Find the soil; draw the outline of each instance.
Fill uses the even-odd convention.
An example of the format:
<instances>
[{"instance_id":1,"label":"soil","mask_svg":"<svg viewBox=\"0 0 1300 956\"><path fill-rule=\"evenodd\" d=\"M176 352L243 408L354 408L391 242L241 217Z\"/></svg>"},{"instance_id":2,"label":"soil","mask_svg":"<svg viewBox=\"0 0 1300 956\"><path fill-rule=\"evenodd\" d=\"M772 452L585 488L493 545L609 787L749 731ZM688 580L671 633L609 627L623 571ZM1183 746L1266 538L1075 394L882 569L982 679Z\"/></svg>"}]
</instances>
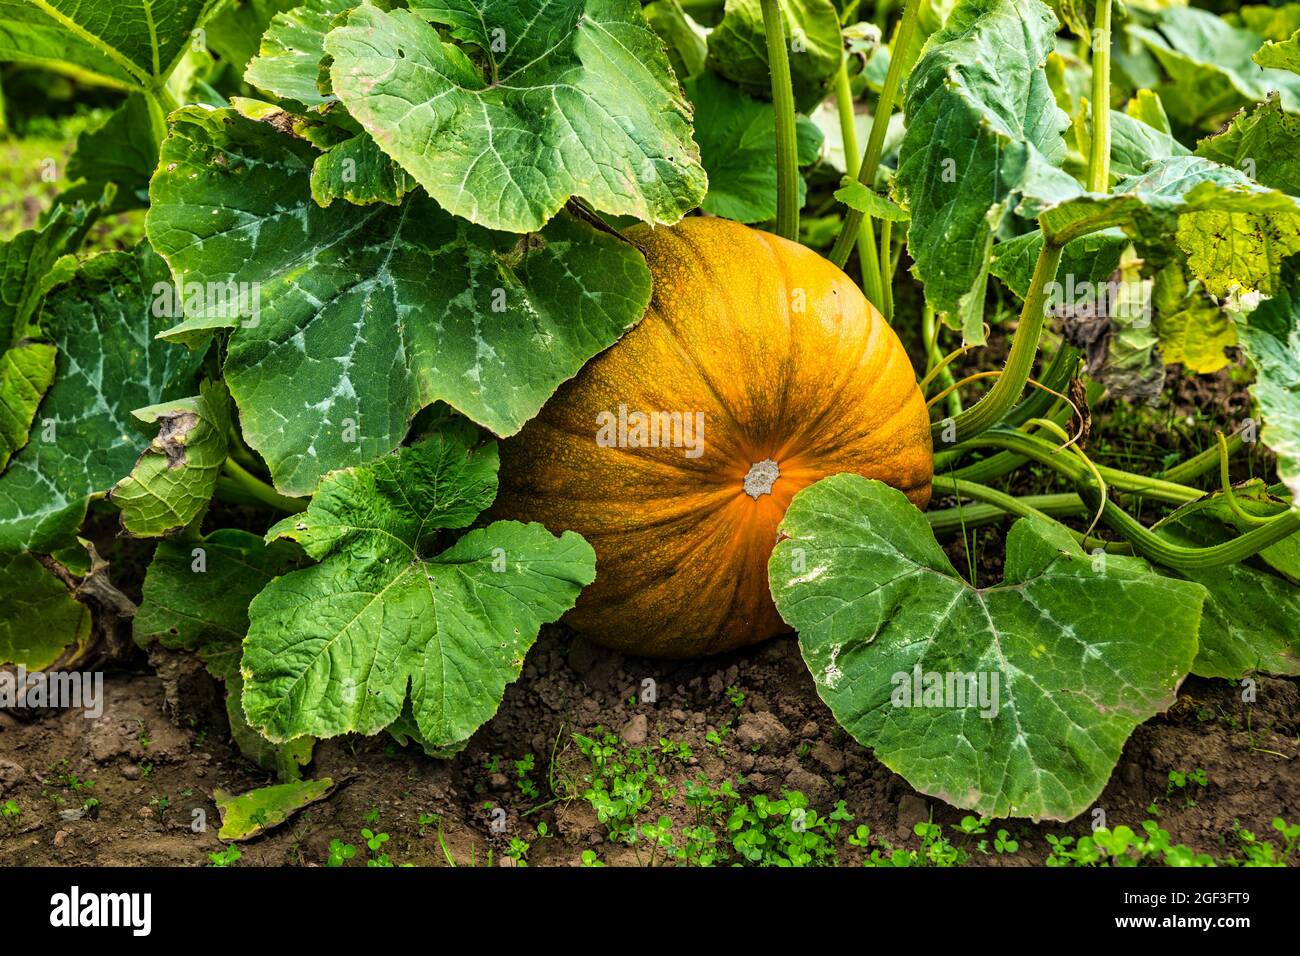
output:
<instances>
[{"instance_id":1,"label":"soil","mask_svg":"<svg viewBox=\"0 0 1300 956\"><path fill-rule=\"evenodd\" d=\"M503 860L512 835L529 839L531 865L577 865L586 849L610 865L641 863L634 848L606 841L604 828L574 783L588 767L571 734L616 730L632 745L656 745L661 737L691 745L693 757L660 762L676 784L702 775L715 785L728 778L746 795L798 789L822 812L842 799L858 823L896 846L917 847L912 825L932 814L937 823L956 823L965 814L918 793L840 731L816 693L793 636L704 661L680 663L631 658L599 648L557 626L545 630L497 715L452 759L438 760L396 745L387 735L333 739L319 743L309 773L339 783L332 796L242 847L241 865L323 865L333 838L356 844L361 852L346 865L364 865L363 826L391 835L384 849L394 862L429 866ZM141 659L133 670L110 671L105 682L105 711L98 721L66 710L28 721L0 711L0 803L12 799L23 809L16 822L0 822L0 865L203 865L221 845L213 789L239 793L275 781L242 758L231 744L218 684L179 658ZM1172 710L1137 729L1098 802L1109 825L1139 825L1154 802L1173 841L1222 858L1233 845L1235 824L1272 837L1271 819L1300 820L1300 683L1260 677L1255 704L1245 705L1235 684L1193 679L1186 681ZM1092 810L1069 823L1002 823L1021 844L1016 854L971 853L971 865L1040 865L1049 853L1047 834L1085 834L1093 819ZM1209 784L1167 795L1169 772L1205 769ZM514 761L534 753L537 797L526 797L517 786ZM680 793L661 811L680 823L691 819ZM863 853L840 835L839 863L857 865ZM419 820L426 813L440 817L445 855L435 826ZM493 831L494 809L505 810L505 830ZM94 814L80 811L88 793L100 802ZM720 747L705 741L709 730L725 730ZM94 784L89 790L74 791L68 775ZM538 822L547 824L548 837L534 835Z\"/></svg>"}]
</instances>

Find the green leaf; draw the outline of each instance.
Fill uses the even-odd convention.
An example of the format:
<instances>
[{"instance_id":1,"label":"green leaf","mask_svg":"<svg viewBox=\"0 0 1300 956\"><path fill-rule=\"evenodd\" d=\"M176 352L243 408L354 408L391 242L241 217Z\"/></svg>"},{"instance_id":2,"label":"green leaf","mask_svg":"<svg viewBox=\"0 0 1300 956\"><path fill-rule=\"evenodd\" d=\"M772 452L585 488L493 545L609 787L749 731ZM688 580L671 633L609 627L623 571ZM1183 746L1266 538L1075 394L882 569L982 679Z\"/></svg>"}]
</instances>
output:
<instances>
[{"instance_id":1,"label":"green leaf","mask_svg":"<svg viewBox=\"0 0 1300 956\"><path fill-rule=\"evenodd\" d=\"M1160 62L1172 81L1158 89L1165 108L1175 121L1190 126L1209 124L1245 105L1264 99L1270 91L1278 91L1285 106L1292 111L1300 107L1300 78L1280 70L1264 69L1252 59L1263 43L1262 37L1248 30L1232 26L1208 11L1187 7L1177 7L1161 11L1154 19L1153 27L1130 26L1127 33L1141 40Z\"/></svg>"},{"instance_id":2,"label":"green leaf","mask_svg":"<svg viewBox=\"0 0 1300 956\"><path fill-rule=\"evenodd\" d=\"M130 411L192 390L194 372L203 357L152 338L170 321L153 315L153 287L169 280L165 265L144 242L132 253L105 253L87 260L68 283L51 294L44 304L42 326L58 351L56 379L38 410L41 420L50 422L13 459L0 480L0 551L34 550L44 552L68 543L81 523L90 497L106 492L134 463L140 442Z\"/></svg>"},{"instance_id":3,"label":"green leaf","mask_svg":"<svg viewBox=\"0 0 1300 956\"><path fill-rule=\"evenodd\" d=\"M1285 40L1267 42L1254 54L1253 59L1260 67L1288 70L1295 73L1300 73L1300 29Z\"/></svg>"},{"instance_id":4,"label":"green leaf","mask_svg":"<svg viewBox=\"0 0 1300 956\"><path fill-rule=\"evenodd\" d=\"M361 133L334 146L317 158L311 173L311 193L316 202L323 207L340 198L357 205L367 205L379 202L399 206L402 199L416 185L407 172L383 153L369 135Z\"/></svg>"},{"instance_id":5,"label":"green leaf","mask_svg":"<svg viewBox=\"0 0 1300 956\"><path fill-rule=\"evenodd\" d=\"M1163 572L1201 584L1208 592L1199 633L1199 650L1191 671L1202 677L1219 677L1234 680L1255 672L1295 676L1300 673L1300 631L1295 624L1300 618L1300 586L1245 564L1232 564L1203 571ZM1207 498L1178 510L1158 525L1160 535L1184 547L1203 547L1223 542L1233 533L1211 517L1216 511L1227 511L1220 496L1213 511L1204 507ZM1242 498L1243 507L1250 508L1250 498Z\"/></svg>"},{"instance_id":6,"label":"green leaf","mask_svg":"<svg viewBox=\"0 0 1300 956\"><path fill-rule=\"evenodd\" d=\"M5 468L12 454L27 444L33 419L40 402L54 378L56 349L52 345L36 342L28 342L12 347L0 354L0 473Z\"/></svg>"},{"instance_id":7,"label":"green leaf","mask_svg":"<svg viewBox=\"0 0 1300 956\"><path fill-rule=\"evenodd\" d=\"M1156 305L1156 325L1163 361L1167 363L1183 363L1188 370L1200 374L1212 373L1229 364L1224 350L1237 342L1236 328L1227 310L1205 295L1199 283L1187 284L1180 263L1174 262L1157 273L1153 295Z\"/></svg>"},{"instance_id":8,"label":"green leaf","mask_svg":"<svg viewBox=\"0 0 1300 956\"><path fill-rule=\"evenodd\" d=\"M1050 9L1036 0L962 0L950 15L943 30L931 36L909 79L906 98L907 131L900 152L897 186L911 217L907 243L927 298L941 313L966 314L982 303L992 236L1022 191L1060 197L1078 194L1078 183L1058 167L1066 155L1062 134L1069 120L1056 104L1043 65L1055 42L1056 21Z\"/></svg>"},{"instance_id":9,"label":"green leaf","mask_svg":"<svg viewBox=\"0 0 1300 956\"><path fill-rule=\"evenodd\" d=\"M219 54L222 60L230 64L236 75L242 75L249 61L258 54L262 39L275 15L287 12L300 5L303 0L231 0L206 24L207 44Z\"/></svg>"},{"instance_id":10,"label":"green leaf","mask_svg":"<svg viewBox=\"0 0 1300 956\"><path fill-rule=\"evenodd\" d=\"M866 214L872 218L894 222L906 222L909 218L908 213L888 198L868 188L856 178L844 177L841 186L834 194L835 198L850 207Z\"/></svg>"},{"instance_id":11,"label":"green leaf","mask_svg":"<svg viewBox=\"0 0 1300 956\"><path fill-rule=\"evenodd\" d=\"M1300 140L1300 118L1283 111L1279 97L1271 93L1267 100L1236 115L1228 126L1215 134L1198 141L1196 155L1242 170L1248 176L1264 185L1281 190L1294 196L1300 195L1300 155L1295 147Z\"/></svg>"},{"instance_id":12,"label":"green leaf","mask_svg":"<svg viewBox=\"0 0 1300 956\"><path fill-rule=\"evenodd\" d=\"M281 824L305 807L328 798L335 788L331 778L326 777L318 780L307 780L269 786L235 796L219 788L213 791L213 798L219 810L222 822L218 835L221 840L240 841L249 840Z\"/></svg>"},{"instance_id":13,"label":"green leaf","mask_svg":"<svg viewBox=\"0 0 1300 956\"><path fill-rule=\"evenodd\" d=\"M297 778L299 768L310 761L314 740L305 736L281 745L272 744L249 726L243 712L240 666L243 639L248 629L248 605L258 592L278 576L293 570L301 563L299 550L288 541L265 543L260 537L237 529L220 529L198 541L160 541L143 582L143 600L134 619L134 640L143 648L155 641L169 648L197 652L211 675L225 683L227 708L232 735L243 754L265 769L279 773L282 779Z\"/></svg>"},{"instance_id":14,"label":"green leaf","mask_svg":"<svg viewBox=\"0 0 1300 956\"><path fill-rule=\"evenodd\" d=\"M445 550L443 529L465 528L495 497L498 459L495 443L473 450L461 438L440 434L365 466L332 473L322 483L306 512L280 522L268 534L298 541L320 563L274 580L254 601L243 663L246 716L271 739L377 732L397 720L410 691L411 709L424 742L439 748L463 742L497 710L506 685L517 678L541 624L555 620L573 605L582 587L594 580L594 551L579 535L569 532L556 539L540 525L501 521L469 533Z\"/></svg>"},{"instance_id":15,"label":"green leaf","mask_svg":"<svg viewBox=\"0 0 1300 956\"><path fill-rule=\"evenodd\" d=\"M1120 177L1141 174L1155 161L1188 154L1189 150L1170 134L1120 112L1111 110L1111 167L1113 175ZM1083 146L1089 150L1091 141L1089 136Z\"/></svg>"},{"instance_id":16,"label":"green leaf","mask_svg":"<svg viewBox=\"0 0 1300 956\"><path fill-rule=\"evenodd\" d=\"M37 228L22 231L0 245L0 343L7 344L39 333L35 320L41 301L50 289L69 278L76 269L76 261L68 255L76 250L98 217L99 207L79 204L56 206L45 224Z\"/></svg>"},{"instance_id":17,"label":"green leaf","mask_svg":"<svg viewBox=\"0 0 1300 956\"><path fill-rule=\"evenodd\" d=\"M679 79L684 81L703 72L707 55L706 32L696 27L685 13L679 0L654 0L643 7L643 13L647 21L665 43L671 67Z\"/></svg>"},{"instance_id":18,"label":"green leaf","mask_svg":"<svg viewBox=\"0 0 1300 956\"><path fill-rule=\"evenodd\" d=\"M1256 370L1257 380L1250 390L1265 423L1260 433L1261 441L1276 453L1278 475L1291 491L1293 502L1300 507L1300 267L1300 262L1293 258L1286 265L1281 286L1277 295L1265 301L1248 316L1241 331L1241 344Z\"/></svg>"},{"instance_id":19,"label":"green leaf","mask_svg":"<svg viewBox=\"0 0 1300 956\"><path fill-rule=\"evenodd\" d=\"M66 166L69 180L84 180L87 191L93 194L102 194L106 185L111 182L118 186L110 212L147 207L149 181L157 164L158 144L146 97L140 93L133 93L99 127L78 134L76 147Z\"/></svg>"},{"instance_id":20,"label":"green leaf","mask_svg":"<svg viewBox=\"0 0 1300 956\"><path fill-rule=\"evenodd\" d=\"M784 619L799 631L801 649L823 700L849 733L918 790L990 817L1074 818L1101 793L1133 728L1171 705L1196 652L1196 634L1205 592L1200 586L1155 575L1139 559L1084 554L1062 526L1044 519L1021 519L1009 531L1003 583L978 590L959 578L920 513L899 491L855 475L836 475L798 492L787 512L768 568L774 597ZM907 699L917 673L923 684L968 675L984 682L984 701Z\"/></svg>"},{"instance_id":21,"label":"green leaf","mask_svg":"<svg viewBox=\"0 0 1300 956\"><path fill-rule=\"evenodd\" d=\"M1086 282L1092 289L1107 281L1120 264L1122 255L1131 242L1119 229L1110 229L1084 236L1066 244L1058 270L1057 283L1049 293L1048 307L1056 307L1062 304L1064 294L1071 285L1079 289ZM1043 241L1041 231L1036 230L994 245L991 273L1003 281L1012 292L1022 300L1027 296Z\"/></svg>"},{"instance_id":22,"label":"green leaf","mask_svg":"<svg viewBox=\"0 0 1300 956\"><path fill-rule=\"evenodd\" d=\"M508 0L452 0L385 12L369 4L355 8L326 38L333 90L384 151L404 167L445 210L485 227L516 232L538 230L574 195L603 213L634 216L648 222L675 222L702 201L707 184L691 134L689 108L671 72L661 41L646 23L635 0L556 0L543 11L529 11ZM463 47L445 41L422 16L444 25L482 60L484 73Z\"/></svg>"},{"instance_id":23,"label":"green leaf","mask_svg":"<svg viewBox=\"0 0 1300 956\"><path fill-rule=\"evenodd\" d=\"M0 0L0 60L34 62L58 68L67 63L76 71L86 71L108 84L141 91L155 88L187 51L192 41L190 32L200 25L221 0L113 0L109 2L86 2L82 0Z\"/></svg>"},{"instance_id":24,"label":"green leaf","mask_svg":"<svg viewBox=\"0 0 1300 956\"><path fill-rule=\"evenodd\" d=\"M1023 214L1036 216L1045 230L1059 240L1119 226L1141 247L1163 246L1172 234L1187 257L1192 274L1203 282L1210 294L1222 296L1233 290L1275 292L1283 258L1300 247L1300 201L1254 182L1238 170L1195 156L1176 156L1156 164L1143 175L1120 181L1110 195L1086 194L1060 202L1042 202L1028 197L1017 210Z\"/></svg>"},{"instance_id":25,"label":"green leaf","mask_svg":"<svg viewBox=\"0 0 1300 956\"><path fill-rule=\"evenodd\" d=\"M399 445L415 412L440 398L502 436L517 432L562 382L639 320L650 298L650 275L642 257L630 244L564 214L530 237L493 233L449 216L420 193L411 193L400 208L336 203L323 210L312 200L307 171L317 154L310 145L231 112L186 108L173 114L173 132L164 144L146 228L153 245L167 258L179 283L223 286L230 281L253 292L259 315L233 331L224 376L240 412L243 434L267 461L277 488L287 494L307 494L330 469L363 463ZM172 332L181 339L240 322L229 309L187 308L187 321Z\"/></svg>"},{"instance_id":26,"label":"green leaf","mask_svg":"<svg viewBox=\"0 0 1300 956\"><path fill-rule=\"evenodd\" d=\"M796 106L800 112L809 112L822 101L839 67L842 47L838 15L831 0L783 0L779 5L782 15ZM760 0L727 0L723 19L707 38L708 62L719 74L737 83L752 95L771 99L770 73Z\"/></svg>"},{"instance_id":27,"label":"green leaf","mask_svg":"<svg viewBox=\"0 0 1300 956\"><path fill-rule=\"evenodd\" d=\"M301 5L275 15L261 40L258 55L250 61L244 72L244 80L252 86L307 107L322 105L333 99L332 95L323 94L318 87L322 62L325 58L324 40L335 17L356 5L355 0L309 0Z\"/></svg>"},{"instance_id":28,"label":"green leaf","mask_svg":"<svg viewBox=\"0 0 1300 956\"><path fill-rule=\"evenodd\" d=\"M20 665L32 671L46 668L63 658L70 646L84 647L90 638L92 622L89 608L74 598L65 584L30 554L0 554L0 665L9 664Z\"/></svg>"},{"instance_id":29,"label":"green leaf","mask_svg":"<svg viewBox=\"0 0 1300 956\"><path fill-rule=\"evenodd\" d=\"M216 486L217 478L227 455L231 416L229 395L223 384L204 382L200 394L134 411L135 418L158 426L158 435L148 444L131 473L116 484L109 496L122 513L122 523L127 532L138 537L154 537L188 526L206 510Z\"/></svg>"},{"instance_id":30,"label":"green leaf","mask_svg":"<svg viewBox=\"0 0 1300 956\"><path fill-rule=\"evenodd\" d=\"M735 85L711 73L707 72L684 82L684 88L695 109L696 133L702 163L708 174L709 190L701 206L710 214L745 223L766 222L776 217L776 188L775 111L771 103L757 100L740 91ZM804 117L797 117L798 164L805 166L816 162L822 137L815 125ZM800 205L806 192L804 180L799 177Z\"/></svg>"}]
</instances>

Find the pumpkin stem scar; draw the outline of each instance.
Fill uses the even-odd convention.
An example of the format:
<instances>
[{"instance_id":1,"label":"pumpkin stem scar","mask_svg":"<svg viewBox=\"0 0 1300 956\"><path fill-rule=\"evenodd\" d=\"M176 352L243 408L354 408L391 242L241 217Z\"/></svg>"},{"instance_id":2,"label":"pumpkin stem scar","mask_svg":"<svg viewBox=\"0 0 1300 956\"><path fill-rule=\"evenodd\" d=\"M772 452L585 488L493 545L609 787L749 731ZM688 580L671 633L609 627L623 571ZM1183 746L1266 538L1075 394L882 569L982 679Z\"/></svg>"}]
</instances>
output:
<instances>
[{"instance_id":1,"label":"pumpkin stem scar","mask_svg":"<svg viewBox=\"0 0 1300 956\"><path fill-rule=\"evenodd\" d=\"M774 482L780 475L780 471L776 461L770 457L752 465L743 482L744 492L756 500L763 494L770 494Z\"/></svg>"}]
</instances>

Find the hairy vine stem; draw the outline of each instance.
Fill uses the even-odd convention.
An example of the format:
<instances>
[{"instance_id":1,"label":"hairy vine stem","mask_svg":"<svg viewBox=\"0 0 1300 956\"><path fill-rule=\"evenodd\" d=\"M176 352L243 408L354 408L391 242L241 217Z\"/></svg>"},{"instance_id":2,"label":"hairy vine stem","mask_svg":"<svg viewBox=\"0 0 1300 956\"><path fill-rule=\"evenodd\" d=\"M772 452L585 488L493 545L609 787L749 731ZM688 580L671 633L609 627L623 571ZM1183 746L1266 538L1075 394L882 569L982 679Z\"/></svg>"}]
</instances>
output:
<instances>
[{"instance_id":1,"label":"hairy vine stem","mask_svg":"<svg viewBox=\"0 0 1300 956\"><path fill-rule=\"evenodd\" d=\"M847 68L848 57L842 52L835 83L835 95L847 175L856 178L859 170L860 159L854 113L853 98ZM879 260L876 254L874 234L869 221L865 221L860 228L856 240L864 293L870 302L884 313L884 293Z\"/></svg>"},{"instance_id":2,"label":"hairy vine stem","mask_svg":"<svg viewBox=\"0 0 1300 956\"><path fill-rule=\"evenodd\" d=\"M768 55L775 120L777 167L777 233L787 239L797 242L799 229L799 175L797 157L796 123L792 81L782 15L778 0L760 0Z\"/></svg>"},{"instance_id":3,"label":"hairy vine stem","mask_svg":"<svg viewBox=\"0 0 1300 956\"><path fill-rule=\"evenodd\" d=\"M1062 246L1045 239L1036 264L1030 288L1023 305L1020 321L1003 372L989 391L977 404L954 417L932 424L932 438L950 445L965 441L998 424L1012 408L1023 391L1032 369L1042 331L1046 321L1047 289L1055 279L1062 255Z\"/></svg>"},{"instance_id":4,"label":"hairy vine stem","mask_svg":"<svg viewBox=\"0 0 1300 956\"><path fill-rule=\"evenodd\" d=\"M1150 478L1080 461L1077 454L1059 454L1054 446L1037 438L1009 429L996 429L981 436L977 441L989 447L1001 447L1048 466L1075 484L1083 501L1093 509L1101 511L1101 520L1131 543L1135 551L1156 562L1178 570L1199 570L1240 562L1300 530L1300 511L1289 509L1250 531L1228 541L1208 547L1186 547L1174 544L1141 524L1113 501L1105 499L1097 482L1099 478L1115 489L1175 504L1182 504L1203 497L1200 491L1163 480Z\"/></svg>"},{"instance_id":5,"label":"hairy vine stem","mask_svg":"<svg viewBox=\"0 0 1300 956\"><path fill-rule=\"evenodd\" d=\"M900 24L891 48L891 57L875 112L867 145L856 178L868 188L872 190L883 151L885 136L907 62L917 24L920 0L906 0ZM849 251L856 241L864 216L862 212L848 207L839 234L830 254L831 261L842 268L847 260Z\"/></svg>"},{"instance_id":6,"label":"hairy vine stem","mask_svg":"<svg viewBox=\"0 0 1300 956\"><path fill-rule=\"evenodd\" d=\"M1097 0L1094 27L1091 38L1094 54L1092 69L1092 133L1089 164L1089 188L1091 192L1108 193L1111 139L1110 120L1110 90L1111 0Z\"/></svg>"}]
</instances>

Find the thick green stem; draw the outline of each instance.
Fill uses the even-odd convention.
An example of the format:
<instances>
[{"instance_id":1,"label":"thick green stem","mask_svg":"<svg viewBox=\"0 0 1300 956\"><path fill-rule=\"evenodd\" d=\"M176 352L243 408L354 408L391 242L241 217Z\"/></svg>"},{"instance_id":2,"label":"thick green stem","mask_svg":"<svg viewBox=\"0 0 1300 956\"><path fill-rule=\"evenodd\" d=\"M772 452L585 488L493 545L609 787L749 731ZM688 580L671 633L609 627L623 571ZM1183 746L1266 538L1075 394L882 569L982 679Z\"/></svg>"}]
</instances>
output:
<instances>
[{"instance_id":1,"label":"thick green stem","mask_svg":"<svg viewBox=\"0 0 1300 956\"><path fill-rule=\"evenodd\" d=\"M1055 279L1062 255L1062 247L1049 241L1044 241L1035 269L1030 290L1024 302L1020 320L1004 369L992 388L977 404L951 419L932 424L932 438L949 445L964 441L998 424L1013 407L1022 393L1033 367L1042 330L1046 320L1048 287Z\"/></svg>"},{"instance_id":2,"label":"thick green stem","mask_svg":"<svg viewBox=\"0 0 1300 956\"><path fill-rule=\"evenodd\" d=\"M1167 470L1162 477L1167 480L1187 484L1204 475L1212 472L1218 467L1221 454L1217 444ZM1226 439L1228 454L1236 454L1244 445L1242 432L1238 431Z\"/></svg>"},{"instance_id":3,"label":"thick green stem","mask_svg":"<svg viewBox=\"0 0 1300 956\"><path fill-rule=\"evenodd\" d=\"M879 251L882 288L882 313L887 322L892 325L894 305L892 285L893 273L892 240L892 222L888 220L882 220L881 224L880 245Z\"/></svg>"},{"instance_id":4,"label":"thick green stem","mask_svg":"<svg viewBox=\"0 0 1300 956\"><path fill-rule=\"evenodd\" d=\"M994 503L983 504L933 510L925 513L926 518L936 535L955 532L964 524L967 528L991 524L1017 512ZM1078 494L1072 493L1033 495L1012 499L1036 512L1055 517L1079 516L1087 513L1086 506Z\"/></svg>"},{"instance_id":5,"label":"thick green stem","mask_svg":"<svg viewBox=\"0 0 1300 956\"><path fill-rule=\"evenodd\" d=\"M1176 545L1142 525L1112 500L1102 500L1091 470L1076 456L1062 452L1057 454L1049 443L1017 432L1000 429L980 437L980 443L1005 442L1005 446L1052 468L1075 484L1085 503L1094 509L1100 504L1105 523L1132 543L1135 550L1152 560L1177 570L1199 570L1240 562L1300 530L1300 511L1289 510L1271 519L1267 523L1228 541L1210 547L1192 548ZM1167 482L1096 466L1096 470L1110 487L1123 490L1125 486L1140 495L1179 504L1202 497L1199 491Z\"/></svg>"},{"instance_id":6,"label":"thick green stem","mask_svg":"<svg viewBox=\"0 0 1300 956\"><path fill-rule=\"evenodd\" d=\"M870 134L858 175L858 180L869 188L873 188L882 153L889 121L907 63L917 23L920 0L906 0L899 28L892 46L890 62L874 115ZM831 261L842 268L847 259L850 248L854 245L863 219L863 212L849 208L830 256Z\"/></svg>"},{"instance_id":7,"label":"thick green stem","mask_svg":"<svg viewBox=\"0 0 1300 956\"><path fill-rule=\"evenodd\" d=\"M1057 450L1058 446L1035 437L1008 428L997 428L970 440L972 447L998 448L1035 461L1057 471L1069 480L1077 482L1091 479L1088 469L1073 455ZM1203 491L1180 484L1099 465L1096 469L1103 479L1115 490L1175 505L1185 504L1203 496ZM970 476L963 468L963 476L969 480Z\"/></svg>"},{"instance_id":8,"label":"thick green stem","mask_svg":"<svg viewBox=\"0 0 1300 956\"><path fill-rule=\"evenodd\" d=\"M309 503L307 498L292 498L281 495L270 486L245 469L232 458L228 457L223 464L221 477L225 478L242 494L263 505L288 513L297 513L306 509Z\"/></svg>"},{"instance_id":9,"label":"thick green stem","mask_svg":"<svg viewBox=\"0 0 1300 956\"><path fill-rule=\"evenodd\" d=\"M847 174L853 178L857 177L860 161L852 94L847 68L847 57L842 55L839 69L836 76L835 91L836 101ZM882 279L875 250L874 232L869 221L864 221L856 240L864 293L870 302L883 312L883 294Z\"/></svg>"},{"instance_id":10,"label":"thick green stem","mask_svg":"<svg viewBox=\"0 0 1300 956\"><path fill-rule=\"evenodd\" d=\"M777 187L777 211L776 232L791 241L798 241L799 219L799 174L797 158L796 124L792 82L781 11L777 0L760 0L763 17L771 80L771 89L776 121Z\"/></svg>"},{"instance_id":11,"label":"thick green stem","mask_svg":"<svg viewBox=\"0 0 1300 956\"><path fill-rule=\"evenodd\" d=\"M1094 192L1108 193L1111 142L1110 127L1110 59L1111 31L1111 0L1097 0L1094 28L1092 38L1094 56L1092 67L1092 136L1089 166L1089 189Z\"/></svg>"},{"instance_id":12,"label":"thick green stem","mask_svg":"<svg viewBox=\"0 0 1300 956\"><path fill-rule=\"evenodd\" d=\"M1147 558L1177 570L1203 570L1241 562L1300 530L1300 512L1291 510L1270 519L1263 525L1228 541L1212 546L1200 548L1188 548L1175 545L1146 528L1111 501L1104 504L1102 518L1106 524L1129 540L1137 551ZM1095 489L1083 489L1084 497L1096 501Z\"/></svg>"}]
</instances>

